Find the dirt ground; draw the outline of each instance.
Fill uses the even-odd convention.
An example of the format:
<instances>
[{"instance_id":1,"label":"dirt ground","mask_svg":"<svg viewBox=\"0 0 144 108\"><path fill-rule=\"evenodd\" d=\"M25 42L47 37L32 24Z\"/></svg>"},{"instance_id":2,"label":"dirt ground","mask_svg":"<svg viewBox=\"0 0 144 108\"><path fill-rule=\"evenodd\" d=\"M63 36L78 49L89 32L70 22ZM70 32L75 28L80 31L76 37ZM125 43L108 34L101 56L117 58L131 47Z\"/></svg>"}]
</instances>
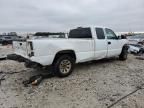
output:
<instances>
[{"instance_id":1,"label":"dirt ground","mask_svg":"<svg viewBox=\"0 0 144 108\"><path fill-rule=\"evenodd\" d=\"M12 46L10 45L6 46L2 46L0 43L0 59L6 57L7 54L12 54L13 53Z\"/></svg>"},{"instance_id":2,"label":"dirt ground","mask_svg":"<svg viewBox=\"0 0 144 108\"><path fill-rule=\"evenodd\" d=\"M35 86L24 87L22 82L32 76L43 72L31 69L25 68L23 63L19 63L14 61L6 60L0 61L0 72L2 71L5 73L0 73L0 77L6 74L5 80L1 81L0 90L0 108L106 108L117 100L131 92L135 90L137 86L138 86L144 83L144 61L135 59L135 56L129 54L128 61L120 61L116 58L103 60L87 63L80 64L76 65L74 72L69 77L65 78L59 78L55 77L48 79L44 80L39 86L33 87ZM144 108L144 89L142 89L121 101L111 108ZM20 73L10 74L12 72L18 72ZM2 48L0 48L0 55L2 51ZM5 50L9 52L11 50Z\"/></svg>"}]
</instances>

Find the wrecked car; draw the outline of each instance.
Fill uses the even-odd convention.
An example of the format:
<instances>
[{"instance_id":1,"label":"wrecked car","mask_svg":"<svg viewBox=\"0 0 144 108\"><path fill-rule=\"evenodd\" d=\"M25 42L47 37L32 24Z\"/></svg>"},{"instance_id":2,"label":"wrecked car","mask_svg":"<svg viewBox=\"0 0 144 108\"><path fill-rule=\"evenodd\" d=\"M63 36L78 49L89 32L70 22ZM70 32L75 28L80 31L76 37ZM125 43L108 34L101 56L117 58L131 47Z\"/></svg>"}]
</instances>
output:
<instances>
[{"instance_id":1,"label":"wrecked car","mask_svg":"<svg viewBox=\"0 0 144 108\"><path fill-rule=\"evenodd\" d=\"M0 43L3 45L12 44L12 37L10 36L2 36L0 40Z\"/></svg>"},{"instance_id":2,"label":"wrecked car","mask_svg":"<svg viewBox=\"0 0 144 108\"><path fill-rule=\"evenodd\" d=\"M136 54L140 54L144 53L144 46L139 44L130 44L128 45L129 47L128 52L131 53Z\"/></svg>"},{"instance_id":3,"label":"wrecked car","mask_svg":"<svg viewBox=\"0 0 144 108\"><path fill-rule=\"evenodd\" d=\"M19 36L8 35L4 35L0 37L0 44L4 45L13 44L11 43L15 40L20 40L22 38Z\"/></svg>"},{"instance_id":4,"label":"wrecked car","mask_svg":"<svg viewBox=\"0 0 144 108\"><path fill-rule=\"evenodd\" d=\"M128 38L129 44L136 44L140 43L144 41L144 35L137 35L133 36L129 36Z\"/></svg>"},{"instance_id":5,"label":"wrecked car","mask_svg":"<svg viewBox=\"0 0 144 108\"><path fill-rule=\"evenodd\" d=\"M52 72L56 75L60 77L65 77L71 74L73 70L76 63L80 63L95 60L117 56L119 56L120 61L121 60L126 60L127 58L128 50L127 41L128 40L119 38L112 30L108 28L90 27L79 27L75 29L71 29L68 35L63 33L47 33L47 37L52 37L54 36L56 38L48 38L45 36L44 38L38 38L28 39L25 41L14 41L13 43L13 47L15 51L15 55L13 55L13 59L26 63L24 64L28 67L32 66L32 65L36 67L46 67L50 65L51 66L53 70ZM62 36L65 35L64 38L58 38ZM42 34L37 34L40 35L42 36Z\"/></svg>"}]
</instances>

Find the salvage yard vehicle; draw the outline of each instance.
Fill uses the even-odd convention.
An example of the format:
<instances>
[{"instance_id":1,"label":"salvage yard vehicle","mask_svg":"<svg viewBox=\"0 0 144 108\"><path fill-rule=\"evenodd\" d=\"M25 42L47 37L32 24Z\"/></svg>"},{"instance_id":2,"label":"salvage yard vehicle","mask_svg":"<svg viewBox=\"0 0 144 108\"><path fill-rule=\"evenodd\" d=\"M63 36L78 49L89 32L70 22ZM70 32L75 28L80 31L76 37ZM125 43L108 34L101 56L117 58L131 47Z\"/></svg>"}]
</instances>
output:
<instances>
[{"instance_id":1,"label":"salvage yard vehicle","mask_svg":"<svg viewBox=\"0 0 144 108\"><path fill-rule=\"evenodd\" d=\"M12 44L12 41L17 40L22 38L18 36L8 35L3 35L1 36L0 37L0 44L5 45Z\"/></svg>"},{"instance_id":2,"label":"salvage yard vehicle","mask_svg":"<svg viewBox=\"0 0 144 108\"><path fill-rule=\"evenodd\" d=\"M136 44L140 43L144 41L144 35L140 34L142 35L136 35L128 37L129 44Z\"/></svg>"},{"instance_id":3,"label":"salvage yard vehicle","mask_svg":"<svg viewBox=\"0 0 144 108\"><path fill-rule=\"evenodd\" d=\"M87 61L99 60L104 58L108 58L116 56L119 56L120 61L121 60L126 60L127 58L128 51L127 41L126 39L122 39L115 34L112 30L107 28L91 27L78 27L78 28L70 30L68 37L66 34L58 33L47 33L48 36L51 37L54 35L65 35L65 38L54 38L48 38L46 37L42 38L38 38L28 39L25 41L14 41L13 43L13 47L15 51L15 54L13 60L16 60L24 62L27 67L35 66L36 67L46 67L50 65L52 66L53 72L56 75L60 77L65 77L71 74L73 70L76 63L89 62Z\"/></svg>"},{"instance_id":4,"label":"salvage yard vehicle","mask_svg":"<svg viewBox=\"0 0 144 108\"><path fill-rule=\"evenodd\" d=\"M143 54L144 52L144 46L139 44L128 44L129 48L128 51L129 53L138 54Z\"/></svg>"},{"instance_id":5,"label":"salvage yard vehicle","mask_svg":"<svg viewBox=\"0 0 144 108\"><path fill-rule=\"evenodd\" d=\"M12 37L8 36L2 36L0 40L0 43L3 45L12 44Z\"/></svg>"}]
</instances>

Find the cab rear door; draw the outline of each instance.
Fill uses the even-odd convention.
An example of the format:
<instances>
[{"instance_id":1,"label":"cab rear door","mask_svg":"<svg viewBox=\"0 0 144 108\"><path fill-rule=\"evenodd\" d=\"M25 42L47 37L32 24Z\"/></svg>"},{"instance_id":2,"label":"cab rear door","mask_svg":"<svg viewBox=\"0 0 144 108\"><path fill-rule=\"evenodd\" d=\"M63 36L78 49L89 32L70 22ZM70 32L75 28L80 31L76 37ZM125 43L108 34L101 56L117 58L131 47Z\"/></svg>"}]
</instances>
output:
<instances>
[{"instance_id":1,"label":"cab rear door","mask_svg":"<svg viewBox=\"0 0 144 108\"><path fill-rule=\"evenodd\" d=\"M108 50L107 46L108 48L107 43L107 39L105 35L104 30L103 28L95 28L93 34L93 35L95 38L95 60L106 58L107 54L107 48Z\"/></svg>"}]
</instances>

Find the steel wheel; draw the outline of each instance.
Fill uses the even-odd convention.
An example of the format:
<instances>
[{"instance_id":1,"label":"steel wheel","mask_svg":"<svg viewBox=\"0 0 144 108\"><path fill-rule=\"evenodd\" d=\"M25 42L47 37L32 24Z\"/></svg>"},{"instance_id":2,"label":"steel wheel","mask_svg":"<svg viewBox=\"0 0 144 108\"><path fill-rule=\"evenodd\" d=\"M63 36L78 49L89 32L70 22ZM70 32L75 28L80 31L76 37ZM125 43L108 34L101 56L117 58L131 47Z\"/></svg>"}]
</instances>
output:
<instances>
[{"instance_id":1,"label":"steel wheel","mask_svg":"<svg viewBox=\"0 0 144 108\"><path fill-rule=\"evenodd\" d=\"M61 72L61 73L66 74L70 72L72 65L70 61L68 60L62 60L60 63L59 68Z\"/></svg>"},{"instance_id":2,"label":"steel wheel","mask_svg":"<svg viewBox=\"0 0 144 108\"><path fill-rule=\"evenodd\" d=\"M65 54L65 55L60 56L54 63L53 66L53 71L55 75L62 78L62 77L66 77L70 75L72 72L74 68L75 60L75 59L70 56Z\"/></svg>"}]
</instances>

